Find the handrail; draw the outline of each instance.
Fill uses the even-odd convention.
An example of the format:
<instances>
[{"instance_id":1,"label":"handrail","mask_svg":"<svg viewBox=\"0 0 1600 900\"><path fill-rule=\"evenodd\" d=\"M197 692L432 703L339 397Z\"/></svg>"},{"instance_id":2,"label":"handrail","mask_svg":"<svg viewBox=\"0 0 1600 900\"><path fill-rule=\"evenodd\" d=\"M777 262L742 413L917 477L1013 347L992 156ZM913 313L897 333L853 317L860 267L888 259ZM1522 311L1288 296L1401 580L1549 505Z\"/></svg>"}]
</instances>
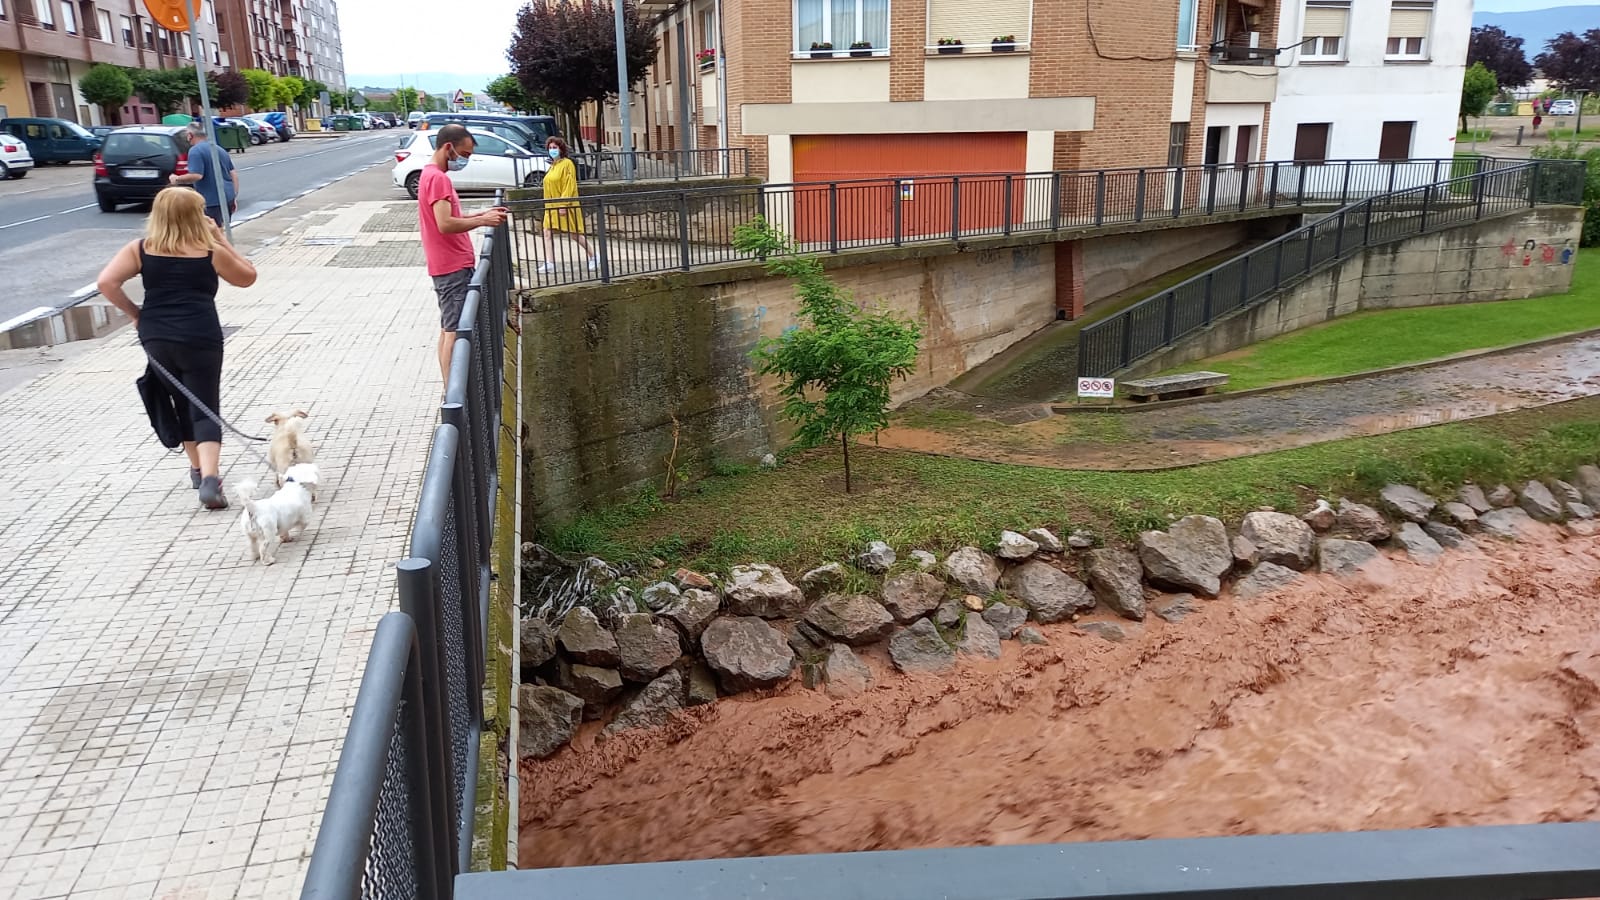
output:
<instances>
[{"instance_id":1,"label":"handrail","mask_svg":"<svg viewBox=\"0 0 1600 900\"><path fill-rule=\"evenodd\" d=\"M1280 290L1366 248L1543 203L1581 203L1583 162L1564 161L1510 162L1478 158L1471 173L1349 202L1320 220L1304 225L1084 327L1078 336L1078 377L1107 377L1234 312L1254 306Z\"/></svg>"}]
</instances>

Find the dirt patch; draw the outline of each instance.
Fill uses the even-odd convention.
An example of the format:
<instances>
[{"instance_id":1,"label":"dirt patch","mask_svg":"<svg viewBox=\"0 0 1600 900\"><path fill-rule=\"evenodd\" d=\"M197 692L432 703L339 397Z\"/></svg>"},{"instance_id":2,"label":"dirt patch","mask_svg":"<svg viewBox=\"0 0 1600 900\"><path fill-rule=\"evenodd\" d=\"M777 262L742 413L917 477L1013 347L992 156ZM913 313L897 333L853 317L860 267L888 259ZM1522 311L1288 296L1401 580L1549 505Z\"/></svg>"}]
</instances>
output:
<instances>
[{"instance_id":1,"label":"dirt patch","mask_svg":"<svg viewBox=\"0 0 1600 900\"><path fill-rule=\"evenodd\" d=\"M656 730L597 742L593 723L558 757L523 768L521 865L550 866L878 849L1579 820L1600 812L1600 632L1600 540L1546 530L1529 542L1453 554L1448 565L1429 570L1398 561L1382 586L1307 577L1271 601L1213 600L1180 625L1150 619L1116 645L1066 625L1047 627L1048 646L1026 648L1008 641L1000 662L966 662L952 677L895 676L882 659L869 659L879 684L855 700L835 701L792 684L772 696L725 699Z\"/></svg>"}]
</instances>

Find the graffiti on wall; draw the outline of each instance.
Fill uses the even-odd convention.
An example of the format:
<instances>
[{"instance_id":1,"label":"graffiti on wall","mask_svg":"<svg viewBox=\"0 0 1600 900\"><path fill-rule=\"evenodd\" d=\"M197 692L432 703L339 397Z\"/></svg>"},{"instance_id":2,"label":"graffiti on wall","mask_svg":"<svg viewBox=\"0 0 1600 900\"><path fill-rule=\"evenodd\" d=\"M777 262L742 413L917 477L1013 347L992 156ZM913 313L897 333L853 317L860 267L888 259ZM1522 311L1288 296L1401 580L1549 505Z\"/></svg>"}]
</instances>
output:
<instances>
[{"instance_id":1,"label":"graffiti on wall","mask_svg":"<svg viewBox=\"0 0 1600 900\"><path fill-rule=\"evenodd\" d=\"M1570 265L1575 253L1570 240L1566 241L1559 247L1546 243L1542 244L1533 239L1526 240L1519 245L1515 239L1511 239L1501 246L1502 255L1516 264L1526 267L1532 265L1536 257L1542 263L1548 265L1555 264Z\"/></svg>"}]
</instances>

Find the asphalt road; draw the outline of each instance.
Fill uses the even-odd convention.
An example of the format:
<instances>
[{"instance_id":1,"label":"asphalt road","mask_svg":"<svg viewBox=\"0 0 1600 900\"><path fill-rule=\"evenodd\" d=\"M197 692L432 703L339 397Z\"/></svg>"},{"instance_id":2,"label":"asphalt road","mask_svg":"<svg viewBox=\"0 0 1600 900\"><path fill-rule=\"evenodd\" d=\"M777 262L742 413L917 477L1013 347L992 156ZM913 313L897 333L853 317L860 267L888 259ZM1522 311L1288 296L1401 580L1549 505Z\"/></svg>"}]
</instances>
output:
<instances>
[{"instance_id":1,"label":"asphalt road","mask_svg":"<svg viewBox=\"0 0 1600 900\"><path fill-rule=\"evenodd\" d=\"M19 180L0 181L0 324L42 307L67 307L90 286L101 268L122 244L142 233L149 207L126 206L113 213L99 212L93 193L91 164L81 163L66 167L46 166ZM394 129L327 139L298 138L289 142L255 147L234 158L241 184L238 221L259 216L303 194L385 161L392 163L394 149L406 131ZM391 190L372 199L390 199Z\"/></svg>"}]
</instances>

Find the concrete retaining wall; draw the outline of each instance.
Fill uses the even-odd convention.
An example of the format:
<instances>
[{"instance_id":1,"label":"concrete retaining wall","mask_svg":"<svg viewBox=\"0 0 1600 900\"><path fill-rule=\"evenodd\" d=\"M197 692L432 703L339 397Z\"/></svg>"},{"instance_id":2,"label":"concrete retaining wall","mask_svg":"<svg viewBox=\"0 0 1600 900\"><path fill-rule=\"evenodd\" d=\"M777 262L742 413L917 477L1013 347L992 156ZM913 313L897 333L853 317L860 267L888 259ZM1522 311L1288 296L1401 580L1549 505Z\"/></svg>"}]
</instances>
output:
<instances>
[{"instance_id":1,"label":"concrete retaining wall","mask_svg":"<svg viewBox=\"0 0 1600 900\"><path fill-rule=\"evenodd\" d=\"M1131 367L1122 377L1137 377L1226 352L1358 311L1517 299L1569 291L1583 214L1578 207L1542 207L1492 218L1469 226L1417 237L1371 249L1308 278L1273 299L1226 318Z\"/></svg>"},{"instance_id":2,"label":"concrete retaining wall","mask_svg":"<svg viewBox=\"0 0 1600 900\"><path fill-rule=\"evenodd\" d=\"M1173 270L1240 244L1249 237L1253 222L1230 222L1209 226L1114 235L1083 242L1082 258L1084 272L1083 291L1086 308L1092 308L1094 304L1148 280L1157 274Z\"/></svg>"}]
</instances>

